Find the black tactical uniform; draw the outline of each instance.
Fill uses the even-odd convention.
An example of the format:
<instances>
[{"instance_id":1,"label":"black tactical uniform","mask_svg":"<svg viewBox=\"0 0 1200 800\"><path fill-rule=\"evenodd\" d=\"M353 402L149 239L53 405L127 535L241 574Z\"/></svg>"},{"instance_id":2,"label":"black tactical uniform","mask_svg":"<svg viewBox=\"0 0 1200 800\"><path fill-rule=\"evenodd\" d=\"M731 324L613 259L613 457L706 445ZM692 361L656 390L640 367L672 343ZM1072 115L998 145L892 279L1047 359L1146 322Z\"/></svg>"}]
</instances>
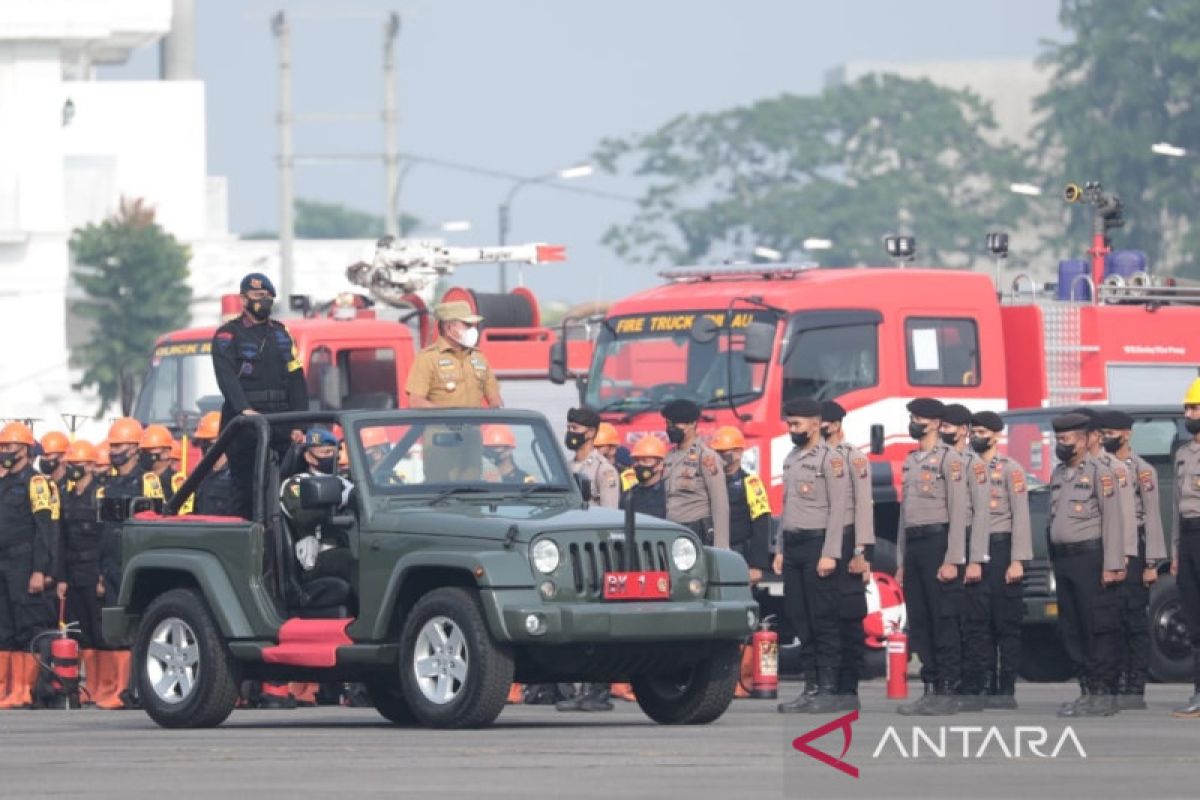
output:
<instances>
[{"instance_id":1,"label":"black tactical uniform","mask_svg":"<svg viewBox=\"0 0 1200 800\"><path fill-rule=\"evenodd\" d=\"M666 519L666 501L665 482L661 480L651 485L644 485L634 482L627 490L622 493L618 506L624 511L631 502L635 513ZM632 473L632 469L626 471Z\"/></svg>"},{"instance_id":2,"label":"black tactical uniform","mask_svg":"<svg viewBox=\"0 0 1200 800\"><path fill-rule=\"evenodd\" d=\"M233 504L233 480L229 469L227 465L220 469L210 472L202 481L196 492L194 499L194 513L199 515L230 516L236 515Z\"/></svg>"},{"instance_id":3,"label":"black tactical uniform","mask_svg":"<svg viewBox=\"0 0 1200 800\"><path fill-rule=\"evenodd\" d=\"M39 474L28 463L24 468L0 478L0 649L26 653L33 636L51 626L54 616L49 600L41 593L31 595L28 590L30 576L37 571L48 576L53 576L59 511L56 492L48 478Z\"/></svg>"},{"instance_id":4,"label":"black tactical uniform","mask_svg":"<svg viewBox=\"0 0 1200 800\"><path fill-rule=\"evenodd\" d=\"M101 631L101 601L96 592L100 576L100 558L104 527L97 519L98 495L100 488L93 478L82 491L76 491L74 483L67 482L62 492L62 536L58 567L54 573L68 582L67 617L80 623L80 643L82 648L98 648L104 646Z\"/></svg>"},{"instance_id":5,"label":"black tactical uniform","mask_svg":"<svg viewBox=\"0 0 1200 800\"><path fill-rule=\"evenodd\" d=\"M771 567L770 541L771 508L767 500L766 491L759 477L740 468L734 473L726 477L730 514L730 549L742 555L749 567L766 571Z\"/></svg>"}]
</instances>

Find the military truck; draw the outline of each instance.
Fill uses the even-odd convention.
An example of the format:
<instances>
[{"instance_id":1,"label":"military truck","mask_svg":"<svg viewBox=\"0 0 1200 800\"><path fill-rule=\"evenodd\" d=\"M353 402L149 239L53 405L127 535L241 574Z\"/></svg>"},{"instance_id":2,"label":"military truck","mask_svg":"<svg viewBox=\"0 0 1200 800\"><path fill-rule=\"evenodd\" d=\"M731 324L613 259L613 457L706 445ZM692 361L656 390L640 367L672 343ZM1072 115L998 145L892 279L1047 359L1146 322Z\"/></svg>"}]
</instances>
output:
<instances>
[{"instance_id":1,"label":"military truck","mask_svg":"<svg viewBox=\"0 0 1200 800\"><path fill-rule=\"evenodd\" d=\"M731 701L738 672L740 642L759 622L744 560L732 552L705 548L690 531L666 521L639 516L628 525L621 512L587 507L547 421L533 411L401 410L304 413L242 417L227 427L175 496L164 507L137 500L102 508L105 519L119 520L124 576L116 604L103 612L104 637L113 645L132 647L141 705L157 724L170 728L217 726L231 714L241 680L363 682L380 714L395 723L445 728L487 727L501 713L511 683L630 681L645 714L662 724L705 724L720 718ZM334 426L346 442L353 491L343 506L343 482L333 475L300 481L299 505L320 518L323 542L338 540L349 552L349 575L312 578L295 555L295 531L280 511L280 478L297 470L291 454L279 461L268 449L271 429L303 429L313 425ZM252 519L178 513L235 436L258 440ZM488 442L509 440L518 472L502 475Z\"/></svg>"}]
</instances>

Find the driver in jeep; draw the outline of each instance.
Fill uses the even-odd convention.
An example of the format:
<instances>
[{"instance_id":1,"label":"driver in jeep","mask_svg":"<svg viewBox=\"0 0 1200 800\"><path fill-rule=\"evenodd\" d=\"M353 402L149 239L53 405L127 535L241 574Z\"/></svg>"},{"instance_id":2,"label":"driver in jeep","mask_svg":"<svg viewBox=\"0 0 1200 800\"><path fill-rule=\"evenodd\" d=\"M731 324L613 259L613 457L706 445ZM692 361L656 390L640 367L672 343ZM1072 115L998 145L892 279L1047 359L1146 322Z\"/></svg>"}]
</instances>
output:
<instances>
[{"instance_id":1,"label":"driver in jeep","mask_svg":"<svg viewBox=\"0 0 1200 800\"><path fill-rule=\"evenodd\" d=\"M338 441L331 431L323 427L313 427L304 434L303 461L308 470L292 476L282 483L280 493L281 511L287 520L292 535L296 557L302 570L300 581L302 587L319 578L334 577L350 582L352 559L344 530L328 529L326 511L301 508L301 487L304 482L318 476L337 476L343 485L339 510L346 506L354 489L352 482L337 474ZM324 605L311 598L313 605Z\"/></svg>"}]
</instances>

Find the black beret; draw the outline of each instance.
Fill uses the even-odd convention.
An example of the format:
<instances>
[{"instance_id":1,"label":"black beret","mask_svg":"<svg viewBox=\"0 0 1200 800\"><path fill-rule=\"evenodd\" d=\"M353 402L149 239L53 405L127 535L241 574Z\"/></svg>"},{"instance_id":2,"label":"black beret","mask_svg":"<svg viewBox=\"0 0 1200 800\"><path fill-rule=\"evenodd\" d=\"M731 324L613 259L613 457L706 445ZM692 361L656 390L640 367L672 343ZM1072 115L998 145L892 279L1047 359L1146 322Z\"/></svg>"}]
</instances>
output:
<instances>
[{"instance_id":1,"label":"black beret","mask_svg":"<svg viewBox=\"0 0 1200 800\"><path fill-rule=\"evenodd\" d=\"M1091 423L1087 415L1073 412L1055 417L1050 422L1055 433L1062 433L1072 431L1087 429Z\"/></svg>"},{"instance_id":2,"label":"black beret","mask_svg":"<svg viewBox=\"0 0 1200 800\"><path fill-rule=\"evenodd\" d=\"M846 411L837 401L828 400L821 403L821 418L823 422L830 422L841 421L846 415Z\"/></svg>"},{"instance_id":3,"label":"black beret","mask_svg":"<svg viewBox=\"0 0 1200 800\"><path fill-rule=\"evenodd\" d=\"M1080 415L1086 418L1087 422L1086 426L1088 431L1095 431L1100 429L1097 409L1086 406L1081 406L1073 409L1068 413L1073 414Z\"/></svg>"},{"instance_id":4,"label":"black beret","mask_svg":"<svg viewBox=\"0 0 1200 800\"><path fill-rule=\"evenodd\" d=\"M783 410L786 417L822 417L822 404L818 401L807 398L795 398L784 404Z\"/></svg>"},{"instance_id":5,"label":"black beret","mask_svg":"<svg viewBox=\"0 0 1200 800\"><path fill-rule=\"evenodd\" d=\"M1004 423L1002 419L997 413L990 411L983 411L972 415L971 420L971 425L982 427L994 432L998 432L1002 431L1004 427Z\"/></svg>"},{"instance_id":6,"label":"black beret","mask_svg":"<svg viewBox=\"0 0 1200 800\"><path fill-rule=\"evenodd\" d=\"M668 422L677 423L690 423L695 422L700 418L701 409L695 402L685 399L676 399L666 404L660 413Z\"/></svg>"},{"instance_id":7,"label":"black beret","mask_svg":"<svg viewBox=\"0 0 1200 800\"><path fill-rule=\"evenodd\" d=\"M944 405L942 420L950 425L969 425L971 420L971 412L966 406L956 403Z\"/></svg>"},{"instance_id":8,"label":"black beret","mask_svg":"<svg viewBox=\"0 0 1200 800\"><path fill-rule=\"evenodd\" d=\"M1134 422L1133 417L1128 413L1118 409L1107 409L1098 414L1098 420L1101 428L1117 430L1128 430L1132 429Z\"/></svg>"},{"instance_id":9,"label":"black beret","mask_svg":"<svg viewBox=\"0 0 1200 800\"><path fill-rule=\"evenodd\" d=\"M601 421L599 414L595 411L586 407L572 408L568 411L567 418L568 422L578 424L590 428L598 428Z\"/></svg>"},{"instance_id":10,"label":"black beret","mask_svg":"<svg viewBox=\"0 0 1200 800\"><path fill-rule=\"evenodd\" d=\"M908 403L906 408L912 415L928 419L942 419L945 411L945 406L939 401L935 399L926 397L921 397L913 400Z\"/></svg>"},{"instance_id":11,"label":"black beret","mask_svg":"<svg viewBox=\"0 0 1200 800\"><path fill-rule=\"evenodd\" d=\"M240 294L245 294L252 290L257 290L262 289L267 291L271 297L276 297L276 292L275 287L269 278L264 273L251 273L244 276L241 281L239 287Z\"/></svg>"}]
</instances>

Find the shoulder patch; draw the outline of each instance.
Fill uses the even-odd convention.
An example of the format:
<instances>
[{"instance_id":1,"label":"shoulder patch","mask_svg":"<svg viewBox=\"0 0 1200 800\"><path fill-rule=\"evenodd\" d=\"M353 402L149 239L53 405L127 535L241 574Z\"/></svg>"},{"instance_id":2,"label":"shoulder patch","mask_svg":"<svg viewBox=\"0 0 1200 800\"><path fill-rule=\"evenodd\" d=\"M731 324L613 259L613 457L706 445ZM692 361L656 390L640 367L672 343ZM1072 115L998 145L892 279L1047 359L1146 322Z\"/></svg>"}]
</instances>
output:
<instances>
[{"instance_id":1,"label":"shoulder patch","mask_svg":"<svg viewBox=\"0 0 1200 800\"><path fill-rule=\"evenodd\" d=\"M981 485L985 484L987 481L987 471L986 466L981 460L976 460L973 465L973 472L976 482Z\"/></svg>"},{"instance_id":2,"label":"shoulder patch","mask_svg":"<svg viewBox=\"0 0 1200 800\"><path fill-rule=\"evenodd\" d=\"M38 475L31 478L28 485L28 490L31 509L34 513L49 511L53 516L55 509L55 500L50 488L50 483L44 476Z\"/></svg>"},{"instance_id":3,"label":"shoulder patch","mask_svg":"<svg viewBox=\"0 0 1200 800\"><path fill-rule=\"evenodd\" d=\"M951 480L957 482L962 480L963 474L962 465L961 461L955 459L951 461L949 471Z\"/></svg>"},{"instance_id":4,"label":"shoulder patch","mask_svg":"<svg viewBox=\"0 0 1200 800\"><path fill-rule=\"evenodd\" d=\"M1128 479L1126 471L1123 466L1115 466L1113 471L1117 479L1118 485L1123 488L1128 484Z\"/></svg>"},{"instance_id":5,"label":"shoulder patch","mask_svg":"<svg viewBox=\"0 0 1200 800\"><path fill-rule=\"evenodd\" d=\"M831 470L835 478L840 478L844 476L845 472L845 462L840 456L833 456L830 461Z\"/></svg>"},{"instance_id":6,"label":"shoulder patch","mask_svg":"<svg viewBox=\"0 0 1200 800\"><path fill-rule=\"evenodd\" d=\"M164 496L161 483L157 475L150 473L144 474L142 483L144 496L154 498L162 499Z\"/></svg>"},{"instance_id":7,"label":"shoulder patch","mask_svg":"<svg viewBox=\"0 0 1200 800\"><path fill-rule=\"evenodd\" d=\"M869 461L865 458L860 456L856 456L851 459L852 470L857 473L859 478L869 478Z\"/></svg>"},{"instance_id":8,"label":"shoulder patch","mask_svg":"<svg viewBox=\"0 0 1200 800\"><path fill-rule=\"evenodd\" d=\"M1027 488L1025 474L1019 469L1014 469L1011 473L1011 483L1012 491L1018 494L1026 492Z\"/></svg>"},{"instance_id":9,"label":"shoulder patch","mask_svg":"<svg viewBox=\"0 0 1200 800\"><path fill-rule=\"evenodd\" d=\"M1106 497L1112 496L1115 490L1113 477L1108 474L1101 474L1100 479L1100 484L1103 495Z\"/></svg>"},{"instance_id":10,"label":"shoulder patch","mask_svg":"<svg viewBox=\"0 0 1200 800\"><path fill-rule=\"evenodd\" d=\"M702 457L702 464L705 470L711 475L717 475L719 471L716 457L711 454L707 454Z\"/></svg>"},{"instance_id":11,"label":"shoulder patch","mask_svg":"<svg viewBox=\"0 0 1200 800\"><path fill-rule=\"evenodd\" d=\"M1156 487L1155 472L1152 468L1148 470L1143 470L1138 473L1138 479L1142 492L1149 493L1155 491Z\"/></svg>"}]
</instances>

